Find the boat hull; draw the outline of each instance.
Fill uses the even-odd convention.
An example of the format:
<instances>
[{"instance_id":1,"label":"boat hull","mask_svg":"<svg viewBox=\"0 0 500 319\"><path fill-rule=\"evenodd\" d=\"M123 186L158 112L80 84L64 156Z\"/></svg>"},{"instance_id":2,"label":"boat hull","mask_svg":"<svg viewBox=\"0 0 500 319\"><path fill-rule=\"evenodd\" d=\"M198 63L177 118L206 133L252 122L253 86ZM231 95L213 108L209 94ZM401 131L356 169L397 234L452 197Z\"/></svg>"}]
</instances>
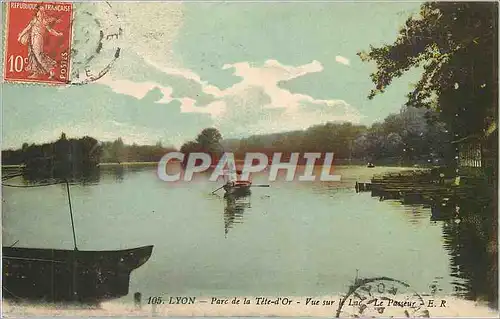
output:
<instances>
[{"instance_id":1,"label":"boat hull","mask_svg":"<svg viewBox=\"0 0 500 319\"><path fill-rule=\"evenodd\" d=\"M146 246L131 249L114 251L88 251L68 250L25 248L3 247L3 272L2 277L3 297L7 299L52 302L69 302L98 303L102 301L121 297L127 295L129 291L129 281L131 271L141 266L150 258L154 246Z\"/></svg>"},{"instance_id":2,"label":"boat hull","mask_svg":"<svg viewBox=\"0 0 500 319\"><path fill-rule=\"evenodd\" d=\"M250 186L232 186L230 187L224 187L225 193L226 191L225 195L236 196L247 196L251 194Z\"/></svg>"}]
</instances>

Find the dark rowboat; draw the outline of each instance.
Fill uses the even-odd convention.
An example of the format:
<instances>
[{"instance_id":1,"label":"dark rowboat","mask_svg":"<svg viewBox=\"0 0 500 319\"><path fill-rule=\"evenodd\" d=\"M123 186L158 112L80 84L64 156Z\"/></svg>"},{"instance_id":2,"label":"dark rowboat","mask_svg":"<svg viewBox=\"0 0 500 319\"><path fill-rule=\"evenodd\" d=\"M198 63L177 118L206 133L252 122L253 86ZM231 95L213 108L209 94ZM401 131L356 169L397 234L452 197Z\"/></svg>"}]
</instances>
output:
<instances>
[{"instance_id":1,"label":"dark rowboat","mask_svg":"<svg viewBox=\"0 0 500 319\"><path fill-rule=\"evenodd\" d=\"M225 183L222 188L225 190L225 195L240 196L245 196L250 195L251 192L250 189L252 185L252 182L248 180L241 180L241 176L242 172L241 170L227 170L224 176Z\"/></svg>"},{"instance_id":2,"label":"dark rowboat","mask_svg":"<svg viewBox=\"0 0 500 319\"><path fill-rule=\"evenodd\" d=\"M73 301L85 303L96 303L109 299L117 298L127 295L129 291L129 282L131 271L141 266L150 258L154 246L145 246L131 249L111 251L89 251L69 250L26 248L3 247L3 274L2 281L4 298L8 299L53 302L69 302Z\"/></svg>"},{"instance_id":3,"label":"dark rowboat","mask_svg":"<svg viewBox=\"0 0 500 319\"><path fill-rule=\"evenodd\" d=\"M250 191L252 183L249 181L232 181L234 182L229 182L224 185L223 187L227 195L240 196L246 196L248 195L252 192Z\"/></svg>"},{"instance_id":4,"label":"dark rowboat","mask_svg":"<svg viewBox=\"0 0 500 319\"><path fill-rule=\"evenodd\" d=\"M132 271L145 263L151 257L153 245L122 250L106 251L82 251L78 250L68 181L66 181L67 194L73 234L74 250L10 247L2 247L2 285L4 298L19 301L64 302L75 302L89 304L96 304L102 301L121 297L128 294L130 275Z\"/></svg>"}]
</instances>

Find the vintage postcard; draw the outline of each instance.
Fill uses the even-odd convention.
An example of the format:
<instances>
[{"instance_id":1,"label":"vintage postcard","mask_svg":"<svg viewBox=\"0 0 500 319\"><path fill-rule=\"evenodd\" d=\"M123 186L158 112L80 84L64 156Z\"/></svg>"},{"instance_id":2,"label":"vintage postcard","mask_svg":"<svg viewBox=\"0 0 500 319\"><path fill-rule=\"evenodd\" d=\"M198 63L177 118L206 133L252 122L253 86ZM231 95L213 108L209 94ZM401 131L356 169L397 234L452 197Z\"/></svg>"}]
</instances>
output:
<instances>
[{"instance_id":1,"label":"vintage postcard","mask_svg":"<svg viewBox=\"0 0 500 319\"><path fill-rule=\"evenodd\" d=\"M123 317L129 316L394 317L498 317L498 2L184 1L119 2L115 1L3 1L2 6L1 162L2 176L2 315L6 317L62 316Z\"/></svg>"}]
</instances>

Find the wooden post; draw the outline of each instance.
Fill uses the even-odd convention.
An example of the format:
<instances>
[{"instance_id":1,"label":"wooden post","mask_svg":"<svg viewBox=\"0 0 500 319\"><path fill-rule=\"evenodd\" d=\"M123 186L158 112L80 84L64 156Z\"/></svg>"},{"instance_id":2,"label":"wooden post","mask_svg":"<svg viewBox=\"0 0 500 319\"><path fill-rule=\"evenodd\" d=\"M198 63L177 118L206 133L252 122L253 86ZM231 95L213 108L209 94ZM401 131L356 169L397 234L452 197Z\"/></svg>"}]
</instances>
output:
<instances>
[{"instance_id":1,"label":"wooden post","mask_svg":"<svg viewBox=\"0 0 500 319\"><path fill-rule=\"evenodd\" d=\"M142 303L141 298L142 300L142 294L140 292L136 292L134 295L134 301L136 310L140 310L142 307Z\"/></svg>"}]
</instances>

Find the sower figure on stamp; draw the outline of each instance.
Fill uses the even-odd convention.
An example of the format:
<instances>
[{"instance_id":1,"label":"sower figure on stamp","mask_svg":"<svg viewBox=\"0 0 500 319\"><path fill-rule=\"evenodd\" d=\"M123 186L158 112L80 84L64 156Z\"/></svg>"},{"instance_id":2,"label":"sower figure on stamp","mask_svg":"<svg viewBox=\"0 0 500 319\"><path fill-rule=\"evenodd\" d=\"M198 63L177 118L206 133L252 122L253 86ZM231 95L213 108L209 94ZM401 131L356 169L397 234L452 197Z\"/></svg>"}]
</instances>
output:
<instances>
[{"instance_id":1,"label":"sower figure on stamp","mask_svg":"<svg viewBox=\"0 0 500 319\"><path fill-rule=\"evenodd\" d=\"M44 39L47 31L51 34L59 37L63 35L62 33L52 29L52 26L61 20L50 16L49 16L42 5L39 5L36 10L33 18L22 32L18 35L18 41L22 44L28 46L28 58L26 70L31 72L30 78L35 78L41 75L49 74L49 79L53 79L55 66L57 62L44 51Z\"/></svg>"}]
</instances>

